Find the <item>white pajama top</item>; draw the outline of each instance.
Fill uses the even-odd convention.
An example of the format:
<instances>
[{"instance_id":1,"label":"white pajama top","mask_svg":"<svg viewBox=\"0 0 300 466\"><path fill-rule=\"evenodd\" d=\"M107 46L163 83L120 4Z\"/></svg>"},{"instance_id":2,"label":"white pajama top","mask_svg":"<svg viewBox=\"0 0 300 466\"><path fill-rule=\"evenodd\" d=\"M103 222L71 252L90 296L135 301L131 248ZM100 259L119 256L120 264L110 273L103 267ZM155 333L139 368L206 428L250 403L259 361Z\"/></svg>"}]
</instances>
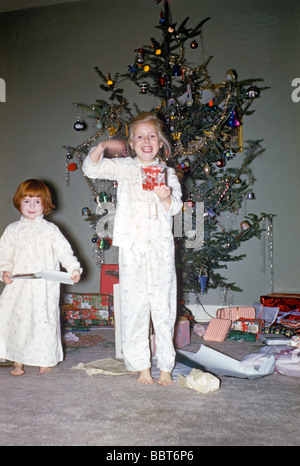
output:
<instances>
[{"instance_id":1,"label":"white pajama top","mask_svg":"<svg viewBox=\"0 0 300 466\"><path fill-rule=\"evenodd\" d=\"M0 297L0 358L18 362L27 365L47 367L54 366L63 359L61 340L59 303L60 283L43 279L16 279L10 284L6 285ZM60 264L70 273L80 268L80 264L74 255L70 245L57 226L47 221L41 216L31 221L22 216L20 220L8 225L0 239L0 279L4 271L8 271L14 274L35 273L45 269L60 270Z\"/></svg>"},{"instance_id":2,"label":"white pajama top","mask_svg":"<svg viewBox=\"0 0 300 466\"><path fill-rule=\"evenodd\" d=\"M102 156L99 162L94 162L88 155L84 161L82 168L85 175L93 179L103 179L114 180L118 183L116 212L114 222L113 245L129 248L137 241L153 240L158 239L168 239L173 238L172 230L173 220L173 216L177 214L182 207L181 195L182 196L180 183L174 169L161 164L158 158L150 164L156 166L163 166L166 171L166 184L172 189L171 196L172 202L168 211L164 208L156 194L152 191L145 191L142 187L142 179L141 166L150 166L147 164L142 164L137 157L114 158L110 159Z\"/></svg>"}]
</instances>

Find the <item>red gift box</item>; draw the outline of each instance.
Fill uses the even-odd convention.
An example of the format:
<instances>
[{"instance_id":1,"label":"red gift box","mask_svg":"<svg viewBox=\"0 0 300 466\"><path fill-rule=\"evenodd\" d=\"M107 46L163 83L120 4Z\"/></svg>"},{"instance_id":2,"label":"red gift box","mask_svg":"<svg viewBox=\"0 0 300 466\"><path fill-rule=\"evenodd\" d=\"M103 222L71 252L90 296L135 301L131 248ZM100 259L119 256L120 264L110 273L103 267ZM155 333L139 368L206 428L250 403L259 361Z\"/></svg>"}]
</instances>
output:
<instances>
[{"instance_id":1,"label":"red gift box","mask_svg":"<svg viewBox=\"0 0 300 466\"><path fill-rule=\"evenodd\" d=\"M209 341L222 342L224 341L230 328L233 322L229 319L224 319L212 318L209 324L205 334L203 338L205 341Z\"/></svg>"},{"instance_id":2,"label":"red gift box","mask_svg":"<svg viewBox=\"0 0 300 466\"><path fill-rule=\"evenodd\" d=\"M156 166L151 166L147 167L141 167L142 177L142 184L143 190L152 191L156 186L160 186L165 185L165 169L164 167Z\"/></svg>"},{"instance_id":3,"label":"red gift box","mask_svg":"<svg viewBox=\"0 0 300 466\"><path fill-rule=\"evenodd\" d=\"M279 307L278 315L278 319L284 314L291 311L295 309L300 309L300 294L278 293L271 293L273 294L264 295L260 297L260 302L266 307Z\"/></svg>"},{"instance_id":4,"label":"red gift box","mask_svg":"<svg viewBox=\"0 0 300 466\"><path fill-rule=\"evenodd\" d=\"M113 285L119 283L119 265L117 264L102 264L101 268L100 287L100 293L107 294L113 294Z\"/></svg>"}]
</instances>

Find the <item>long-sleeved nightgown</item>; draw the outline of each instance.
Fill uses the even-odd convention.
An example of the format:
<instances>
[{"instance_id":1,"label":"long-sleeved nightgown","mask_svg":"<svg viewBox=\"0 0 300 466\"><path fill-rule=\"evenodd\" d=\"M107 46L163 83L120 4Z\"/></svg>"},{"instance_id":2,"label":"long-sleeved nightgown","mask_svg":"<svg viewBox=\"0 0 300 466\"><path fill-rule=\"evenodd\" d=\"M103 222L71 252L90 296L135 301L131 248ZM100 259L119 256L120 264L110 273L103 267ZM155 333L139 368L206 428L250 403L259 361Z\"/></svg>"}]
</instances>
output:
<instances>
[{"instance_id":1,"label":"long-sleeved nightgown","mask_svg":"<svg viewBox=\"0 0 300 466\"><path fill-rule=\"evenodd\" d=\"M6 285L0 297L0 358L28 365L44 367L53 367L63 360L63 353L61 341L60 313L59 306L60 283L43 279L14 279L12 284ZM35 273L45 269L60 270L60 264L70 273L80 268L80 264L74 255L69 243L55 224L47 221L41 216L31 221L22 216L20 220L9 225L5 230L0 240L0 279L4 271L8 271L14 274Z\"/></svg>"}]
</instances>

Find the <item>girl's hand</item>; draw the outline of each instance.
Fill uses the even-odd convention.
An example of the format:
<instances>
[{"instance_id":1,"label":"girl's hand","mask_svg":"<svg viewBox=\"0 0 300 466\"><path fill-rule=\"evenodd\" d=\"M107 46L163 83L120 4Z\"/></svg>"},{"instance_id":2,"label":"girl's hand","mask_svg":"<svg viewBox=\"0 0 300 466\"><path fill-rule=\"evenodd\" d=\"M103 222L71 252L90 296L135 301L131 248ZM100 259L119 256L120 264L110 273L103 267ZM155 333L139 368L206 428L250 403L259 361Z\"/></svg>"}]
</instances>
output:
<instances>
[{"instance_id":1,"label":"girl's hand","mask_svg":"<svg viewBox=\"0 0 300 466\"><path fill-rule=\"evenodd\" d=\"M101 156L105 150L108 152L108 155L113 156L117 156L123 153L126 148L127 142L126 140L110 139L109 140L105 140L100 142L92 152L91 151L90 157L94 162L98 162Z\"/></svg>"},{"instance_id":2,"label":"girl's hand","mask_svg":"<svg viewBox=\"0 0 300 466\"><path fill-rule=\"evenodd\" d=\"M9 277L11 276L11 272L9 272L5 271L4 273L3 271L3 275L2 278L4 283L7 284L7 285L12 283L14 281Z\"/></svg>"},{"instance_id":3,"label":"girl's hand","mask_svg":"<svg viewBox=\"0 0 300 466\"><path fill-rule=\"evenodd\" d=\"M74 282L75 283L79 282L79 281L81 278L81 274L79 270L74 270L72 273L71 278Z\"/></svg>"},{"instance_id":4,"label":"girl's hand","mask_svg":"<svg viewBox=\"0 0 300 466\"><path fill-rule=\"evenodd\" d=\"M172 200L171 199L171 188L165 185L161 185L163 186L158 186L154 188L154 192L156 193L163 205L166 210L169 210Z\"/></svg>"}]
</instances>

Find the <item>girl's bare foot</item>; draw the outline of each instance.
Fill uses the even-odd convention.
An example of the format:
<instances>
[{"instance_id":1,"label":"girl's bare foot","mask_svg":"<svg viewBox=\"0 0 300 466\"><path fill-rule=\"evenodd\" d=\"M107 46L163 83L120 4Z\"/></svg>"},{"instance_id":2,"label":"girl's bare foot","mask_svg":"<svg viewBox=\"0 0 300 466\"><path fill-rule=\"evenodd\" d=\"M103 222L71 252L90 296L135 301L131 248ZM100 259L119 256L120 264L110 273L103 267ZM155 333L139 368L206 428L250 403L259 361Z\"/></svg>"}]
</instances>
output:
<instances>
[{"instance_id":1,"label":"girl's bare foot","mask_svg":"<svg viewBox=\"0 0 300 466\"><path fill-rule=\"evenodd\" d=\"M51 372L52 370L52 368L50 367L40 367L39 372L40 373L44 373Z\"/></svg>"},{"instance_id":2,"label":"girl's bare foot","mask_svg":"<svg viewBox=\"0 0 300 466\"><path fill-rule=\"evenodd\" d=\"M139 377L137 380L138 383L149 384L153 384L154 382L154 381L151 375L150 368L140 371Z\"/></svg>"},{"instance_id":3,"label":"girl's bare foot","mask_svg":"<svg viewBox=\"0 0 300 466\"><path fill-rule=\"evenodd\" d=\"M13 369L11 371L11 375L16 376L20 376L24 374L23 364L15 362L14 365Z\"/></svg>"},{"instance_id":4,"label":"girl's bare foot","mask_svg":"<svg viewBox=\"0 0 300 466\"><path fill-rule=\"evenodd\" d=\"M160 371L160 376L157 382L158 384L166 386L171 385L174 383L172 379L171 373L170 372Z\"/></svg>"}]
</instances>

